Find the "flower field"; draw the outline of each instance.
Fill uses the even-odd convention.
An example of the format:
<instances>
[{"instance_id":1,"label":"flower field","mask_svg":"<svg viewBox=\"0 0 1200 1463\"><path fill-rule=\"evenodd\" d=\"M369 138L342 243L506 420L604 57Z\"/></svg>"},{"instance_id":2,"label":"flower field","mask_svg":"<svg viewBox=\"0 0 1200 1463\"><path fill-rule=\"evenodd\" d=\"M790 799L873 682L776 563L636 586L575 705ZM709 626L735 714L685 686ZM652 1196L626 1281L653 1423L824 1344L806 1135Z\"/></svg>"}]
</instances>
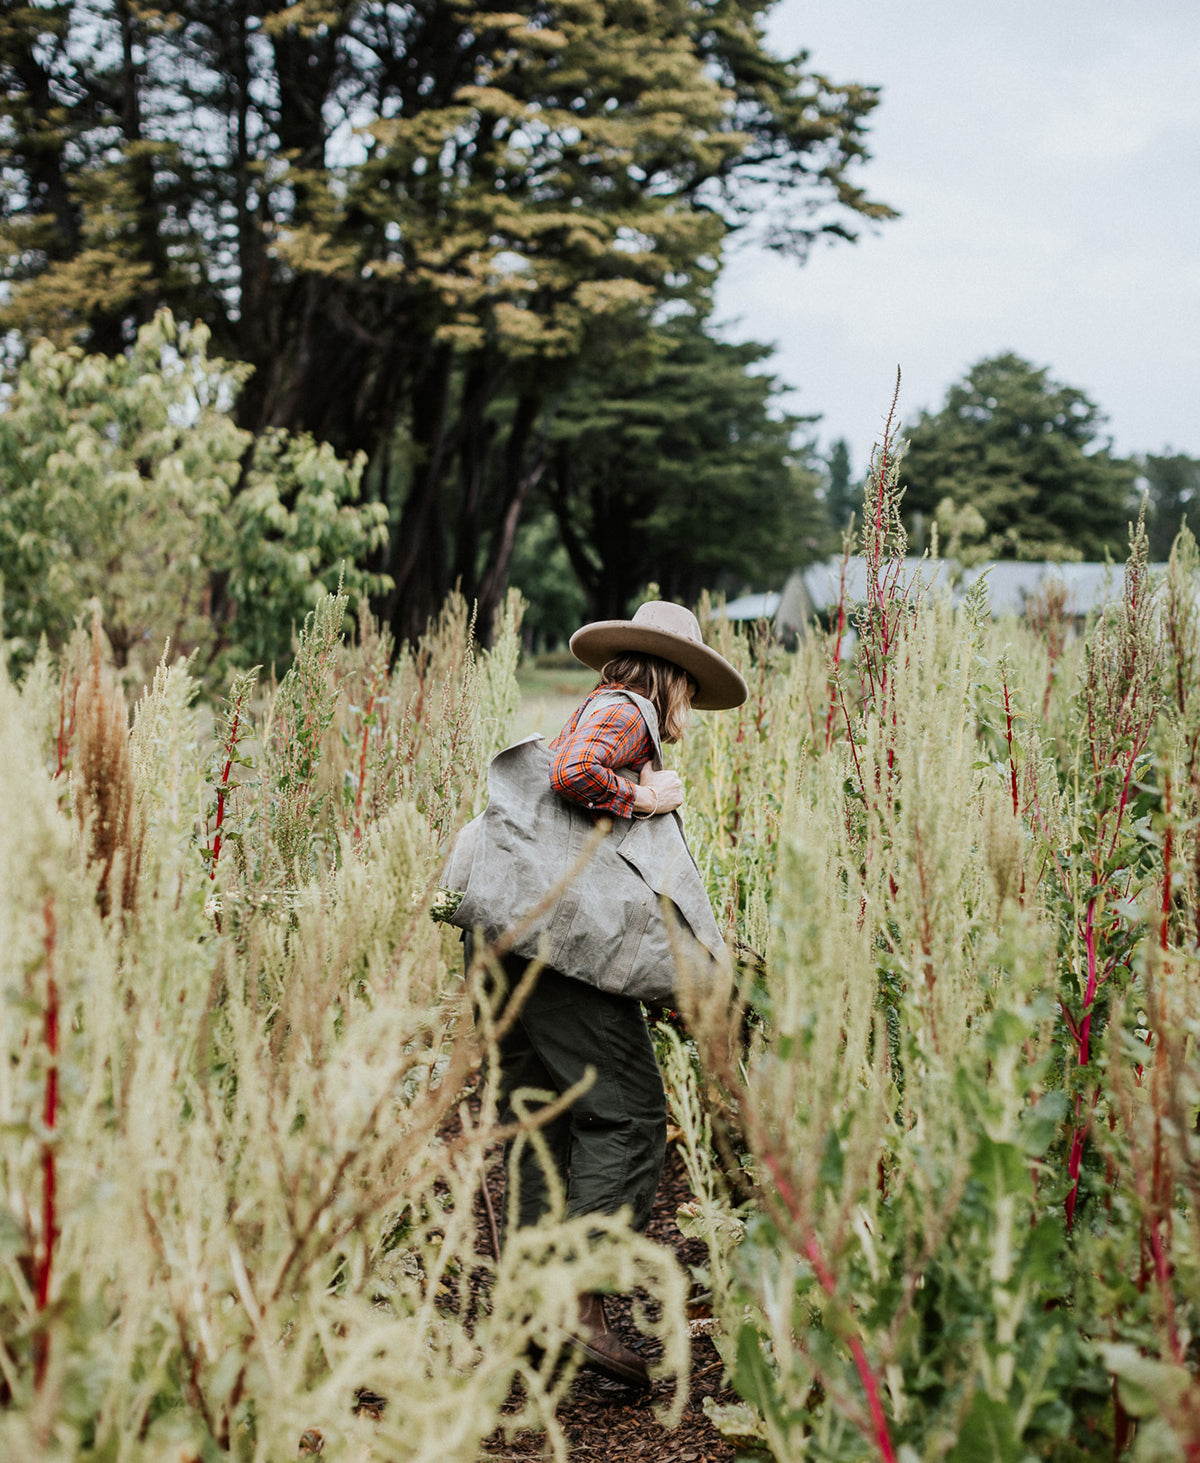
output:
<instances>
[{"instance_id":1,"label":"flower field","mask_svg":"<svg viewBox=\"0 0 1200 1463\"><path fill-rule=\"evenodd\" d=\"M341 1458L471 1460L502 1421L545 1430L547 1456L568 1456L554 1411L571 1375L554 1367L580 1289L638 1290L675 1387L660 1394L665 1424L681 1410L687 1366L686 1298L703 1292L739 1403L713 1409L713 1421L747 1457L802 1460L1200 1459L1200 1386L1197 1381L1200 1022L1200 643L1194 542L1179 541L1166 582L1151 584L1139 529L1110 611L1076 632L1052 598L1016 622L993 622L982 590L959 609L904 587L894 468L883 450L865 495L862 549L873 565L871 598L845 610L858 642L844 661L815 635L791 652L711 618L705 629L752 686L741 710L697 720L677 750L690 837L718 912L750 951L721 990L683 989L679 1025L658 1029L672 1108L694 1197L680 1223L707 1242L708 1265L686 1275L669 1252L609 1221L597 1237L564 1220L515 1237L498 1261L478 1239L471 1208L501 1131L485 1059L497 1022L451 931L429 919L444 838L481 803L486 760L506 742L516 712L519 606L511 601L487 651L476 651L466 606L452 601L420 645L395 652L366 617L346 636L342 595L319 602L285 678L237 677L210 730L186 667L165 662L129 714L97 632L80 631L59 663L40 655L21 683L0 686L0 739L11 776L0 882L0 982L5 997L0 1095L0 1457L117 1460ZM393 1399L382 1415L351 1404L367 1390Z\"/></svg>"}]
</instances>

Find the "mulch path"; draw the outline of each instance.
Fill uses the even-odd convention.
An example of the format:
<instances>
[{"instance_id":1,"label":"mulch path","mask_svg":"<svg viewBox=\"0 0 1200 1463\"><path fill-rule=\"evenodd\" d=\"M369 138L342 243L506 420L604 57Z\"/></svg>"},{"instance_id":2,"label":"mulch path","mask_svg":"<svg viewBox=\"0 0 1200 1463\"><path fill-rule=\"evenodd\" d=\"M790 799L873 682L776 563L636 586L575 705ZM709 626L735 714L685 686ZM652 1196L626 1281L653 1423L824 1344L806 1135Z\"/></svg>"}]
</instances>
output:
<instances>
[{"instance_id":1,"label":"mulch path","mask_svg":"<svg viewBox=\"0 0 1200 1463\"><path fill-rule=\"evenodd\" d=\"M689 1400L680 1426L668 1431L657 1421L653 1404L670 1396L671 1383L660 1382L656 1391L646 1393L627 1387L586 1367L577 1374L556 1415L567 1438L571 1463L611 1463L615 1460L643 1459L661 1463L734 1463L736 1446L717 1432L702 1411L702 1399L709 1395L722 1404L737 1401L736 1393L726 1384L722 1362L711 1340L703 1335L692 1338ZM674 1252L683 1266L704 1264L707 1254L704 1242L684 1239L674 1221L678 1205L693 1198L679 1155L671 1144L647 1234ZM483 1457L503 1463L548 1457L543 1432L522 1432L507 1440L499 1430L485 1443ZM632 1298L609 1297L606 1307L611 1325L651 1363L657 1354L657 1342L639 1336L631 1321ZM501 1213L502 1169L498 1163L490 1171L488 1187L496 1213ZM480 1195L475 1204L481 1244L490 1248L485 1205Z\"/></svg>"}]
</instances>

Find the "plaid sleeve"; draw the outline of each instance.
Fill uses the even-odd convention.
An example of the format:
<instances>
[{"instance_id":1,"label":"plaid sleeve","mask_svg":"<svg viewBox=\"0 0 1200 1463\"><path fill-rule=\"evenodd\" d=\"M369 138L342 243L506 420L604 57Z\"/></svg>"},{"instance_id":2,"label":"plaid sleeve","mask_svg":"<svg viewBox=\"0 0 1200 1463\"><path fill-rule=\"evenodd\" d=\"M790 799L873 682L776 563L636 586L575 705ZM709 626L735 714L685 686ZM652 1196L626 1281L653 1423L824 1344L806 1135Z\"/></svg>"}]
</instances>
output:
<instances>
[{"instance_id":1,"label":"plaid sleeve","mask_svg":"<svg viewBox=\"0 0 1200 1463\"><path fill-rule=\"evenodd\" d=\"M644 720L635 705L621 701L586 712L550 745L553 756L550 774L551 785L555 792L592 810L626 818L632 816L636 784L615 774L614 768L639 767L652 758L653 750Z\"/></svg>"}]
</instances>

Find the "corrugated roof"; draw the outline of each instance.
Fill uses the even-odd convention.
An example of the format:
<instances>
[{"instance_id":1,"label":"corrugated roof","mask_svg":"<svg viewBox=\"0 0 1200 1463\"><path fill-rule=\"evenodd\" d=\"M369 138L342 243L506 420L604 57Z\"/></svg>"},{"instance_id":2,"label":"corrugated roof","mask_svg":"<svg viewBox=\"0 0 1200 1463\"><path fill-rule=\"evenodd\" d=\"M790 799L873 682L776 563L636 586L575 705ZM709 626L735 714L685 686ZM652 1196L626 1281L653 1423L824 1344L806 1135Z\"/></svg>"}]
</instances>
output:
<instances>
[{"instance_id":1,"label":"corrugated roof","mask_svg":"<svg viewBox=\"0 0 1200 1463\"><path fill-rule=\"evenodd\" d=\"M840 597L843 559L838 556L822 563L811 565L803 571L804 583L814 609L818 612L836 605ZM896 585L905 591L917 588L930 588L940 580L944 584L948 582L949 572L945 561L925 558L908 557L900 561ZM848 601L859 602L867 598L869 577L867 560L860 556L851 556L845 563L845 594ZM887 573L896 572L890 566Z\"/></svg>"},{"instance_id":2,"label":"corrugated roof","mask_svg":"<svg viewBox=\"0 0 1200 1463\"><path fill-rule=\"evenodd\" d=\"M745 595L726 603L723 608L725 618L736 621L755 620L763 618L770 619L774 616L779 606L782 595L778 592L766 592Z\"/></svg>"},{"instance_id":3,"label":"corrugated roof","mask_svg":"<svg viewBox=\"0 0 1200 1463\"><path fill-rule=\"evenodd\" d=\"M1055 563L999 561L989 564L976 566L964 571L960 593L986 574L993 615L1021 614L1031 596L1042 595L1053 586L1060 586L1065 593L1064 610L1070 617L1081 617L1096 611L1122 593L1124 578L1124 566L1095 563ZM1165 564L1151 567L1165 569Z\"/></svg>"},{"instance_id":4,"label":"corrugated roof","mask_svg":"<svg viewBox=\"0 0 1200 1463\"><path fill-rule=\"evenodd\" d=\"M1066 590L1065 613L1076 618L1092 613L1122 593L1124 569L1123 564L991 561L965 569L951 591L955 604L978 579L986 575L993 615L1021 614L1030 596L1043 593L1055 583ZM804 583L816 612L832 608L838 601L843 560L839 556L803 570ZM906 558L900 562L898 583L906 589L948 585L952 568L945 560ZM846 562L846 597L849 602L859 602L867 597L868 583L867 561L855 555ZM1166 570L1165 562L1149 565L1152 572Z\"/></svg>"}]
</instances>

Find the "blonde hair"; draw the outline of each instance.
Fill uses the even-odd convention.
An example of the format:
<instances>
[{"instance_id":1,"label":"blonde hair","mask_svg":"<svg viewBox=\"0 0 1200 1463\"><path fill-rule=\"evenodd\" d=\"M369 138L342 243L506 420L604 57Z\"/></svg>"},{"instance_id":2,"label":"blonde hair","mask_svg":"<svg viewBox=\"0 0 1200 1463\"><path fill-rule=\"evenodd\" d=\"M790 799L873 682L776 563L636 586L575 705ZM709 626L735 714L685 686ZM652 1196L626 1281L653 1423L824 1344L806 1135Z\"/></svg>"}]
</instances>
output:
<instances>
[{"instance_id":1,"label":"blonde hair","mask_svg":"<svg viewBox=\"0 0 1200 1463\"><path fill-rule=\"evenodd\" d=\"M601 671L602 683L618 683L646 697L654 706L658 714L660 733L663 741L671 743L679 741L685 732L691 709L691 686L696 682L682 668L660 657L625 651L606 662Z\"/></svg>"}]
</instances>

